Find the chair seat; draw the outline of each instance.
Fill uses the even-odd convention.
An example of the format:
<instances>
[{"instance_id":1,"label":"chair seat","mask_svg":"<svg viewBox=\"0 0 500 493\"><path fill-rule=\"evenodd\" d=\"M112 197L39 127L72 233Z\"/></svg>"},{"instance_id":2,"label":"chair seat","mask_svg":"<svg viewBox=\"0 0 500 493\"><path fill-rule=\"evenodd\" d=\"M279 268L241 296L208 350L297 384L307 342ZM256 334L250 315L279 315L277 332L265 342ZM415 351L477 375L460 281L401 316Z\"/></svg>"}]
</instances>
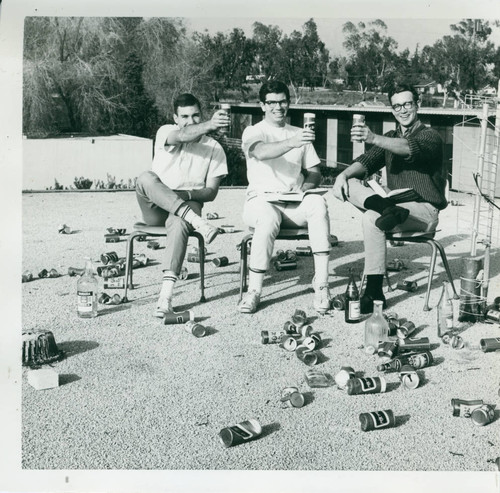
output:
<instances>
[{"instance_id":1,"label":"chair seat","mask_svg":"<svg viewBox=\"0 0 500 493\"><path fill-rule=\"evenodd\" d=\"M153 235L166 235L166 230L165 226L155 226L147 225L146 223L142 222L136 222L133 227L134 231L137 232L142 232L147 233Z\"/></svg>"},{"instance_id":2,"label":"chair seat","mask_svg":"<svg viewBox=\"0 0 500 493\"><path fill-rule=\"evenodd\" d=\"M386 239L391 240L395 239L405 241L417 241L420 239L424 240L429 239L433 239L435 236L437 231L435 229L434 231L424 232L413 232L409 231L395 232L390 232L386 233Z\"/></svg>"},{"instance_id":3,"label":"chair seat","mask_svg":"<svg viewBox=\"0 0 500 493\"><path fill-rule=\"evenodd\" d=\"M277 238L280 239L308 239L309 232L307 228L289 228L287 229L280 229ZM250 234L254 234L255 231L254 228L249 228Z\"/></svg>"}]
</instances>

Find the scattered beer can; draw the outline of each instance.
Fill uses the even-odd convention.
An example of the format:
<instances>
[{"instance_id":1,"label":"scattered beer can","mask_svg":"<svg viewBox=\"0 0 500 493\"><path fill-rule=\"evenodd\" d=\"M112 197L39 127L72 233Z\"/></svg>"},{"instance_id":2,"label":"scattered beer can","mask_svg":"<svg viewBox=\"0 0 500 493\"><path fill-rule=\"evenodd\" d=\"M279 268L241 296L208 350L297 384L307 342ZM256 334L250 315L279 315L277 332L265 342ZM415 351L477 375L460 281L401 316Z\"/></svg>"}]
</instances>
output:
<instances>
[{"instance_id":1,"label":"scattered beer can","mask_svg":"<svg viewBox=\"0 0 500 493\"><path fill-rule=\"evenodd\" d=\"M478 408L473 410L471 416L471 420L478 426L483 426L490 423L494 420L495 412L493 406L485 404Z\"/></svg>"},{"instance_id":2,"label":"scattered beer can","mask_svg":"<svg viewBox=\"0 0 500 493\"><path fill-rule=\"evenodd\" d=\"M58 232L61 234L70 234L71 232L71 228L65 224L60 224L58 227Z\"/></svg>"},{"instance_id":3,"label":"scattered beer can","mask_svg":"<svg viewBox=\"0 0 500 493\"><path fill-rule=\"evenodd\" d=\"M348 366L342 366L339 372L335 376L334 378L338 388L342 390L346 389L348 381L353 378L355 378L355 372L353 368Z\"/></svg>"},{"instance_id":4,"label":"scattered beer can","mask_svg":"<svg viewBox=\"0 0 500 493\"><path fill-rule=\"evenodd\" d=\"M296 348L295 352L298 359L300 360L308 366L313 366L317 363L318 359L318 355L317 355L316 351L311 350L305 346L301 345Z\"/></svg>"},{"instance_id":5,"label":"scattered beer can","mask_svg":"<svg viewBox=\"0 0 500 493\"><path fill-rule=\"evenodd\" d=\"M305 311L298 309L297 308L292 316L292 320L295 325L299 328L306 324L308 319L306 314Z\"/></svg>"},{"instance_id":6,"label":"scattered beer can","mask_svg":"<svg viewBox=\"0 0 500 493\"><path fill-rule=\"evenodd\" d=\"M330 234L329 237L329 242L331 247L335 247L338 246L339 241L337 236Z\"/></svg>"},{"instance_id":7,"label":"scattered beer can","mask_svg":"<svg viewBox=\"0 0 500 493\"><path fill-rule=\"evenodd\" d=\"M401 324L400 324L396 330L396 333L399 339L404 339L410 336L416 329L415 325L412 321L407 321Z\"/></svg>"},{"instance_id":8,"label":"scattered beer can","mask_svg":"<svg viewBox=\"0 0 500 493\"><path fill-rule=\"evenodd\" d=\"M382 358L392 358L397 355L398 349L398 341L383 341L385 342L380 342L377 351L378 356Z\"/></svg>"},{"instance_id":9,"label":"scattered beer can","mask_svg":"<svg viewBox=\"0 0 500 493\"><path fill-rule=\"evenodd\" d=\"M400 271L404 269L405 265L403 261L398 259L394 259L393 261L388 262L386 267L387 271Z\"/></svg>"},{"instance_id":10,"label":"scattered beer can","mask_svg":"<svg viewBox=\"0 0 500 493\"><path fill-rule=\"evenodd\" d=\"M192 311L188 310L182 312L169 312L164 314L163 321L164 325L171 324L180 324L185 323L189 321L194 321L194 315Z\"/></svg>"},{"instance_id":11,"label":"scattered beer can","mask_svg":"<svg viewBox=\"0 0 500 493\"><path fill-rule=\"evenodd\" d=\"M287 335L285 331L273 331L263 330L265 331L261 331L261 340L262 344L276 344L280 343L283 337Z\"/></svg>"},{"instance_id":12,"label":"scattered beer can","mask_svg":"<svg viewBox=\"0 0 500 493\"><path fill-rule=\"evenodd\" d=\"M398 347L399 352L416 351L423 351L430 350L431 346L430 342L428 337L424 337L420 338L405 338L399 339L399 349Z\"/></svg>"},{"instance_id":13,"label":"scattered beer can","mask_svg":"<svg viewBox=\"0 0 500 493\"><path fill-rule=\"evenodd\" d=\"M234 225L221 225L220 227L219 225L219 230L220 230L224 233L233 233L235 232L235 228Z\"/></svg>"},{"instance_id":14,"label":"scattered beer can","mask_svg":"<svg viewBox=\"0 0 500 493\"><path fill-rule=\"evenodd\" d=\"M185 324L184 327L187 332L192 334L193 335L198 338L204 337L206 335L207 331L206 327L199 323L192 320L188 320Z\"/></svg>"},{"instance_id":15,"label":"scattered beer can","mask_svg":"<svg viewBox=\"0 0 500 493\"><path fill-rule=\"evenodd\" d=\"M206 219L210 220L214 220L219 218L219 217L218 213L214 212L207 212L206 215Z\"/></svg>"},{"instance_id":16,"label":"scattered beer can","mask_svg":"<svg viewBox=\"0 0 500 493\"><path fill-rule=\"evenodd\" d=\"M79 275L80 276L84 274L85 269L83 268L68 267L68 275L71 277Z\"/></svg>"},{"instance_id":17,"label":"scattered beer can","mask_svg":"<svg viewBox=\"0 0 500 493\"><path fill-rule=\"evenodd\" d=\"M224 256L220 257L218 257L213 259L212 262L214 266L219 267L223 267L228 265L228 258Z\"/></svg>"},{"instance_id":18,"label":"scattered beer can","mask_svg":"<svg viewBox=\"0 0 500 493\"><path fill-rule=\"evenodd\" d=\"M348 380L347 385L347 394L352 395L374 393L382 393L386 391L386 381L384 377L365 377L363 378L352 378Z\"/></svg>"},{"instance_id":19,"label":"scattered beer can","mask_svg":"<svg viewBox=\"0 0 500 493\"><path fill-rule=\"evenodd\" d=\"M254 439L262 434L262 427L256 419L249 419L251 420L244 421L236 425L224 428L219 433L219 438L225 447L231 447Z\"/></svg>"},{"instance_id":20,"label":"scattered beer can","mask_svg":"<svg viewBox=\"0 0 500 493\"><path fill-rule=\"evenodd\" d=\"M188 279L189 274L188 269L184 266L183 265L177 279L184 280Z\"/></svg>"},{"instance_id":21,"label":"scattered beer can","mask_svg":"<svg viewBox=\"0 0 500 493\"><path fill-rule=\"evenodd\" d=\"M29 282L33 280L33 275L29 270L25 270L22 274L22 283Z\"/></svg>"},{"instance_id":22,"label":"scattered beer can","mask_svg":"<svg viewBox=\"0 0 500 493\"><path fill-rule=\"evenodd\" d=\"M332 298L331 305L335 310L340 311L344 311L345 309L345 293L344 293L336 295L333 299Z\"/></svg>"},{"instance_id":23,"label":"scattered beer can","mask_svg":"<svg viewBox=\"0 0 500 493\"><path fill-rule=\"evenodd\" d=\"M119 258L117 253L114 251L110 252L109 252L101 254L100 258L103 265L106 265L110 263L114 263L118 261Z\"/></svg>"},{"instance_id":24,"label":"scattered beer can","mask_svg":"<svg viewBox=\"0 0 500 493\"><path fill-rule=\"evenodd\" d=\"M397 289L398 289L410 292L415 292L418 288L418 286L416 281L411 281L405 280L397 283Z\"/></svg>"},{"instance_id":25,"label":"scattered beer can","mask_svg":"<svg viewBox=\"0 0 500 493\"><path fill-rule=\"evenodd\" d=\"M40 278L44 278L48 277L48 273L47 269L43 269L38 273L38 277Z\"/></svg>"},{"instance_id":26,"label":"scattered beer can","mask_svg":"<svg viewBox=\"0 0 500 493\"><path fill-rule=\"evenodd\" d=\"M124 289L125 287L124 277L115 277L113 278L106 278L103 285L105 290L106 289Z\"/></svg>"},{"instance_id":27,"label":"scattered beer can","mask_svg":"<svg viewBox=\"0 0 500 493\"><path fill-rule=\"evenodd\" d=\"M159 242L154 240L151 240L147 242L147 248L154 250L156 250L160 248L160 246Z\"/></svg>"},{"instance_id":28,"label":"scattered beer can","mask_svg":"<svg viewBox=\"0 0 500 493\"><path fill-rule=\"evenodd\" d=\"M297 387L288 387L282 390L281 397L282 407L289 407L300 408L304 406L305 401L304 394L300 393Z\"/></svg>"},{"instance_id":29,"label":"scattered beer can","mask_svg":"<svg viewBox=\"0 0 500 493\"><path fill-rule=\"evenodd\" d=\"M418 387L420 382L419 376L416 370L412 366L408 365L403 365L400 370L399 374L399 378L403 386L408 389L412 390Z\"/></svg>"},{"instance_id":30,"label":"scattered beer can","mask_svg":"<svg viewBox=\"0 0 500 493\"><path fill-rule=\"evenodd\" d=\"M404 246L404 241L396 240L392 240L391 238L390 243L390 245L394 247L397 247Z\"/></svg>"},{"instance_id":31,"label":"scattered beer can","mask_svg":"<svg viewBox=\"0 0 500 493\"><path fill-rule=\"evenodd\" d=\"M298 337L294 335L288 334L284 336L283 336L281 340L280 347L290 352L292 352L296 350L298 346Z\"/></svg>"},{"instance_id":32,"label":"scattered beer can","mask_svg":"<svg viewBox=\"0 0 500 493\"><path fill-rule=\"evenodd\" d=\"M99 295L98 302L101 304L109 304L111 298L110 297L107 293L103 292Z\"/></svg>"},{"instance_id":33,"label":"scattered beer can","mask_svg":"<svg viewBox=\"0 0 500 493\"><path fill-rule=\"evenodd\" d=\"M273 264L277 272L278 271L289 270L293 270L297 268L297 262L283 261L276 260Z\"/></svg>"},{"instance_id":34,"label":"scattered beer can","mask_svg":"<svg viewBox=\"0 0 500 493\"><path fill-rule=\"evenodd\" d=\"M359 418L360 422L362 431L371 431L379 429L383 429L393 427L395 426L395 418L392 410L385 410L381 411L375 411L367 413L360 413Z\"/></svg>"},{"instance_id":35,"label":"scattered beer can","mask_svg":"<svg viewBox=\"0 0 500 493\"><path fill-rule=\"evenodd\" d=\"M193 245L190 249L190 253L194 255L199 256L199 248L197 246ZM204 254L206 255L208 251L206 247L204 247Z\"/></svg>"},{"instance_id":36,"label":"scattered beer can","mask_svg":"<svg viewBox=\"0 0 500 493\"><path fill-rule=\"evenodd\" d=\"M480 347L483 352L491 352L495 351L500 350L500 338L485 338L480 340Z\"/></svg>"},{"instance_id":37,"label":"scattered beer can","mask_svg":"<svg viewBox=\"0 0 500 493\"><path fill-rule=\"evenodd\" d=\"M312 250L310 246L298 246L297 248L296 246L295 252L297 256L312 256Z\"/></svg>"},{"instance_id":38,"label":"scattered beer can","mask_svg":"<svg viewBox=\"0 0 500 493\"><path fill-rule=\"evenodd\" d=\"M286 322L285 323L283 329L287 334L298 334L299 329L298 328L293 322L289 321L288 321Z\"/></svg>"},{"instance_id":39,"label":"scattered beer can","mask_svg":"<svg viewBox=\"0 0 500 493\"><path fill-rule=\"evenodd\" d=\"M310 325L305 325L300 328L300 335L305 338L306 338L312 335L313 331L313 327ZM319 334L316 335L319 337Z\"/></svg>"},{"instance_id":40,"label":"scattered beer can","mask_svg":"<svg viewBox=\"0 0 500 493\"><path fill-rule=\"evenodd\" d=\"M432 353L429 351L424 352L413 355L408 356L408 364L412 366L415 369L420 369L429 366L431 366L434 360Z\"/></svg>"},{"instance_id":41,"label":"scattered beer can","mask_svg":"<svg viewBox=\"0 0 500 493\"><path fill-rule=\"evenodd\" d=\"M455 398L451 399L452 413L453 417L464 417L469 418L474 410L483 406L483 400L464 400Z\"/></svg>"},{"instance_id":42,"label":"scattered beer can","mask_svg":"<svg viewBox=\"0 0 500 493\"><path fill-rule=\"evenodd\" d=\"M443 343L444 344L448 345L450 343L452 336L453 338L453 333L449 331L442 335L441 340Z\"/></svg>"},{"instance_id":43,"label":"scattered beer can","mask_svg":"<svg viewBox=\"0 0 500 493\"><path fill-rule=\"evenodd\" d=\"M140 242L144 242L147 241L147 235L139 235L136 237L136 241Z\"/></svg>"},{"instance_id":44,"label":"scattered beer can","mask_svg":"<svg viewBox=\"0 0 500 493\"><path fill-rule=\"evenodd\" d=\"M327 374L319 370L315 369L309 369L305 374L305 380L309 387L314 388L322 388L330 386L330 379Z\"/></svg>"},{"instance_id":45,"label":"scattered beer can","mask_svg":"<svg viewBox=\"0 0 500 493\"><path fill-rule=\"evenodd\" d=\"M465 344L462 337L458 335L453 335L450 340L450 346L454 349L463 349Z\"/></svg>"},{"instance_id":46,"label":"scattered beer can","mask_svg":"<svg viewBox=\"0 0 500 493\"><path fill-rule=\"evenodd\" d=\"M60 277L60 275L57 270L53 268L48 273L48 277L51 278L55 278Z\"/></svg>"},{"instance_id":47,"label":"scattered beer can","mask_svg":"<svg viewBox=\"0 0 500 493\"><path fill-rule=\"evenodd\" d=\"M488 309L485 313L484 315L487 320L496 321L496 322L500 322L500 310L490 309Z\"/></svg>"},{"instance_id":48,"label":"scattered beer can","mask_svg":"<svg viewBox=\"0 0 500 493\"><path fill-rule=\"evenodd\" d=\"M198 254L188 253L187 258L187 262L194 263L200 263L200 258Z\"/></svg>"},{"instance_id":49,"label":"scattered beer can","mask_svg":"<svg viewBox=\"0 0 500 493\"><path fill-rule=\"evenodd\" d=\"M302 345L311 350L319 349L321 345L321 338L319 334L318 333L314 333L309 336L304 338L303 342L302 340Z\"/></svg>"}]
</instances>

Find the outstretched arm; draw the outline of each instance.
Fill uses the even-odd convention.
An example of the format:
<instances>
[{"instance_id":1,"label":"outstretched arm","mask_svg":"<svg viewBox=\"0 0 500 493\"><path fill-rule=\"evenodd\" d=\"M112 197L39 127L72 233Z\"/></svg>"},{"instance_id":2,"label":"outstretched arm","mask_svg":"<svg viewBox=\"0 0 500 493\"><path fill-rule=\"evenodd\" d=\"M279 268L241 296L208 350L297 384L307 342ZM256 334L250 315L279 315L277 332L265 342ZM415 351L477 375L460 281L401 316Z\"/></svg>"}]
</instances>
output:
<instances>
[{"instance_id":1,"label":"outstretched arm","mask_svg":"<svg viewBox=\"0 0 500 493\"><path fill-rule=\"evenodd\" d=\"M368 144L372 144L383 149L391 152L394 154L406 157L410 155L410 147L407 138L387 137L373 133L365 123L364 125L357 125L352 127L351 132L351 136L353 140L365 142Z\"/></svg>"},{"instance_id":2,"label":"outstretched arm","mask_svg":"<svg viewBox=\"0 0 500 493\"><path fill-rule=\"evenodd\" d=\"M249 149L249 156L261 160L273 159L281 156L290 151L291 149L301 147L314 141L315 135L314 131L307 129L302 129L298 131L291 137L282 141L276 142L266 143L259 141L252 144Z\"/></svg>"}]
</instances>

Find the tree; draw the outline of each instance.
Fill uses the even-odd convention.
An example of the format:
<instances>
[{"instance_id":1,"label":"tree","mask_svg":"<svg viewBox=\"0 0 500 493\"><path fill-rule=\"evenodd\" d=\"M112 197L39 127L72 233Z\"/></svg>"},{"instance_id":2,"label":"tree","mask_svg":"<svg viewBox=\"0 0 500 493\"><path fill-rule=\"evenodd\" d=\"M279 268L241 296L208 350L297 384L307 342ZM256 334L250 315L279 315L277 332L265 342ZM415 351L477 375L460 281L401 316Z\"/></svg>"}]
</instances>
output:
<instances>
[{"instance_id":1,"label":"tree","mask_svg":"<svg viewBox=\"0 0 500 493\"><path fill-rule=\"evenodd\" d=\"M263 75L268 79L276 78L280 70L279 61L276 55L282 40L282 32L278 26L272 25L267 26L259 22L253 23L253 34L252 39L255 49L255 58L252 71L253 75Z\"/></svg>"}]
</instances>

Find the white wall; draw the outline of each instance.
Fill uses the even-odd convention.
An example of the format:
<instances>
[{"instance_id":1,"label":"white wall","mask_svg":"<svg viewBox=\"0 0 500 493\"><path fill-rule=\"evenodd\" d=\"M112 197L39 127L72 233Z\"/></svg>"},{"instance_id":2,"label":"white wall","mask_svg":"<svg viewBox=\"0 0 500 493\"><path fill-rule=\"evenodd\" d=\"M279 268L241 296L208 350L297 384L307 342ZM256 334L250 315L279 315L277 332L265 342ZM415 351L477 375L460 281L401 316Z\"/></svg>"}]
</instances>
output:
<instances>
[{"instance_id":1,"label":"white wall","mask_svg":"<svg viewBox=\"0 0 500 493\"><path fill-rule=\"evenodd\" d=\"M65 187L73 186L75 177L82 177L94 180L102 180L107 184L107 173L116 177L116 181L133 179L145 170L150 169L152 158L152 140L138 137L123 135L116 135L107 137L84 137L49 139L23 139L23 190L43 190L54 186L55 179Z\"/></svg>"}]
</instances>

